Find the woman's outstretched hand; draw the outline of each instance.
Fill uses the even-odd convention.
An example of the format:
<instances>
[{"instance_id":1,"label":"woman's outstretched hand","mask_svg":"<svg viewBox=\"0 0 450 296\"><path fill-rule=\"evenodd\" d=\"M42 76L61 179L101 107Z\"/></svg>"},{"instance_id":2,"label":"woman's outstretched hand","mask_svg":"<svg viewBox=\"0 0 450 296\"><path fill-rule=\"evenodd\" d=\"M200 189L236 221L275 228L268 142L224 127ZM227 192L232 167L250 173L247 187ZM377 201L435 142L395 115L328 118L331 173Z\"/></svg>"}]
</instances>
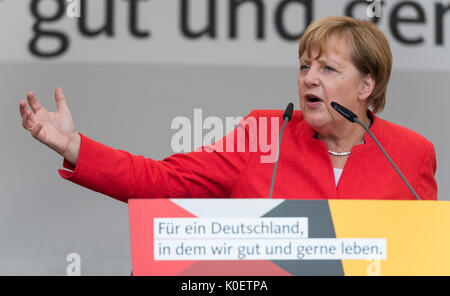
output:
<instances>
[{"instance_id":1,"label":"woman's outstretched hand","mask_svg":"<svg viewBox=\"0 0 450 296\"><path fill-rule=\"evenodd\" d=\"M61 155L72 164L77 165L81 139L76 129L70 110L67 105L64 95L61 88L55 89L55 99L57 107L57 112L51 112L47 110L41 105L32 92L28 92L27 99L31 111L24 100L20 100L20 114L22 118L22 125L26 130L31 131L31 135L36 139Z\"/></svg>"}]
</instances>

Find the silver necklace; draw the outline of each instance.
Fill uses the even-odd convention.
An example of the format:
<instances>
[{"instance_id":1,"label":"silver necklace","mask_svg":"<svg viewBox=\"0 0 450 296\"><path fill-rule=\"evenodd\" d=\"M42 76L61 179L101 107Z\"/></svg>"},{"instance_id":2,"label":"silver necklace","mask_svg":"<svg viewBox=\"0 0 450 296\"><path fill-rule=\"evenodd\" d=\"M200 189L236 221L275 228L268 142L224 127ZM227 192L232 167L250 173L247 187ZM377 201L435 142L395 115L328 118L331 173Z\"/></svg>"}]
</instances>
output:
<instances>
[{"instance_id":1,"label":"silver necklace","mask_svg":"<svg viewBox=\"0 0 450 296\"><path fill-rule=\"evenodd\" d=\"M351 151L345 152L337 152L330 150L328 150L328 152L330 155L337 156L347 156L351 154ZM372 123L370 119L369 120L369 128L370 128ZM364 139L360 144L365 144L365 143Z\"/></svg>"}]
</instances>

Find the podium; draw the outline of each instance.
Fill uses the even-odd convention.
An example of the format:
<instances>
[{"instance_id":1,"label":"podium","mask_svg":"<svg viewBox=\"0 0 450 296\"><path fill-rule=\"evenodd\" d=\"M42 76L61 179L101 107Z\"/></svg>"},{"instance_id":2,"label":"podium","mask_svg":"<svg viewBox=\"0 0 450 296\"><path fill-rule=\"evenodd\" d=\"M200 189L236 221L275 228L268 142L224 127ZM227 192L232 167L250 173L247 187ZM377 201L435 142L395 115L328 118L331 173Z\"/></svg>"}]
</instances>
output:
<instances>
[{"instance_id":1,"label":"podium","mask_svg":"<svg viewBox=\"0 0 450 296\"><path fill-rule=\"evenodd\" d=\"M224 276L356 275L450 275L450 202L440 201L328 200L255 199L134 199L129 201L131 251L133 275Z\"/></svg>"}]
</instances>

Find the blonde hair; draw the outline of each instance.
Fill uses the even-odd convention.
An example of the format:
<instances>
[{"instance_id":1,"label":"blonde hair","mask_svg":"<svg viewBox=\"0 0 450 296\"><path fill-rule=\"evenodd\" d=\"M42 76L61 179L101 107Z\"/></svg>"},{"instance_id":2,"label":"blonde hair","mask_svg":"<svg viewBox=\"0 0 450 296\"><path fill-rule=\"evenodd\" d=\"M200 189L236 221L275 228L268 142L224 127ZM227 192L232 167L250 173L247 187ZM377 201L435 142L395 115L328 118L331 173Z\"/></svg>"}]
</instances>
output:
<instances>
[{"instance_id":1,"label":"blonde hair","mask_svg":"<svg viewBox=\"0 0 450 296\"><path fill-rule=\"evenodd\" d=\"M314 49L318 50L319 57L325 50L325 43L332 37L348 37L353 50L350 54L351 60L360 73L373 75L375 82L375 87L368 99L368 105L374 113L380 113L385 107L387 89L392 67L392 53L387 39L377 26L370 22L342 16L343 17L328 17L320 19L312 23L305 31L300 41L299 50L299 57L301 57L306 50L311 57L311 50Z\"/></svg>"}]
</instances>

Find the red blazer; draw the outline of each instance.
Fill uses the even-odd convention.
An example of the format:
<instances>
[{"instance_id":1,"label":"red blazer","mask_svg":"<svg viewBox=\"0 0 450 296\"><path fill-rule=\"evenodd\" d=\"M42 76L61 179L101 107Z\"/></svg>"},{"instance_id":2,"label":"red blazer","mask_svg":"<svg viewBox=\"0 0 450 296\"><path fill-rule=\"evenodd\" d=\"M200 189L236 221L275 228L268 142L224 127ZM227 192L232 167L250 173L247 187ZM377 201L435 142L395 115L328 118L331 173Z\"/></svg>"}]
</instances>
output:
<instances>
[{"instance_id":1,"label":"red blazer","mask_svg":"<svg viewBox=\"0 0 450 296\"><path fill-rule=\"evenodd\" d=\"M110 148L81 135L81 144L79 158L76 167L64 160L63 166L73 171L59 170L61 176L70 181L125 202L131 198L182 198L186 197L199 198L229 197L238 198L268 198L274 163L261 163L261 156L267 156L258 145L256 151L250 151L251 144L260 140L249 128L241 123L235 130L216 143L216 147L224 147L223 151L231 151L225 147L232 147L237 151L237 141L231 141L231 135L237 140L240 133L245 135L245 152L223 152L211 151L211 145L201 152L193 152L185 154L176 154L161 161L157 161ZM354 146L336 188L333 168L324 142L314 138L315 132L305 121L301 112L297 110L285 129L282 141L273 198L294 199L379 199L402 200L415 199L394 169L367 133L365 137L366 144ZM371 113L373 123L371 130L422 199L437 200L437 185L434 177L436 168L435 150L432 143L413 131L381 119ZM258 123L265 117L270 124L271 117L278 117L280 127L282 123L282 111L256 110L247 117L254 117ZM270 143L271 125L267 124L267 135Z\"/></svg>"}]
</instances>

